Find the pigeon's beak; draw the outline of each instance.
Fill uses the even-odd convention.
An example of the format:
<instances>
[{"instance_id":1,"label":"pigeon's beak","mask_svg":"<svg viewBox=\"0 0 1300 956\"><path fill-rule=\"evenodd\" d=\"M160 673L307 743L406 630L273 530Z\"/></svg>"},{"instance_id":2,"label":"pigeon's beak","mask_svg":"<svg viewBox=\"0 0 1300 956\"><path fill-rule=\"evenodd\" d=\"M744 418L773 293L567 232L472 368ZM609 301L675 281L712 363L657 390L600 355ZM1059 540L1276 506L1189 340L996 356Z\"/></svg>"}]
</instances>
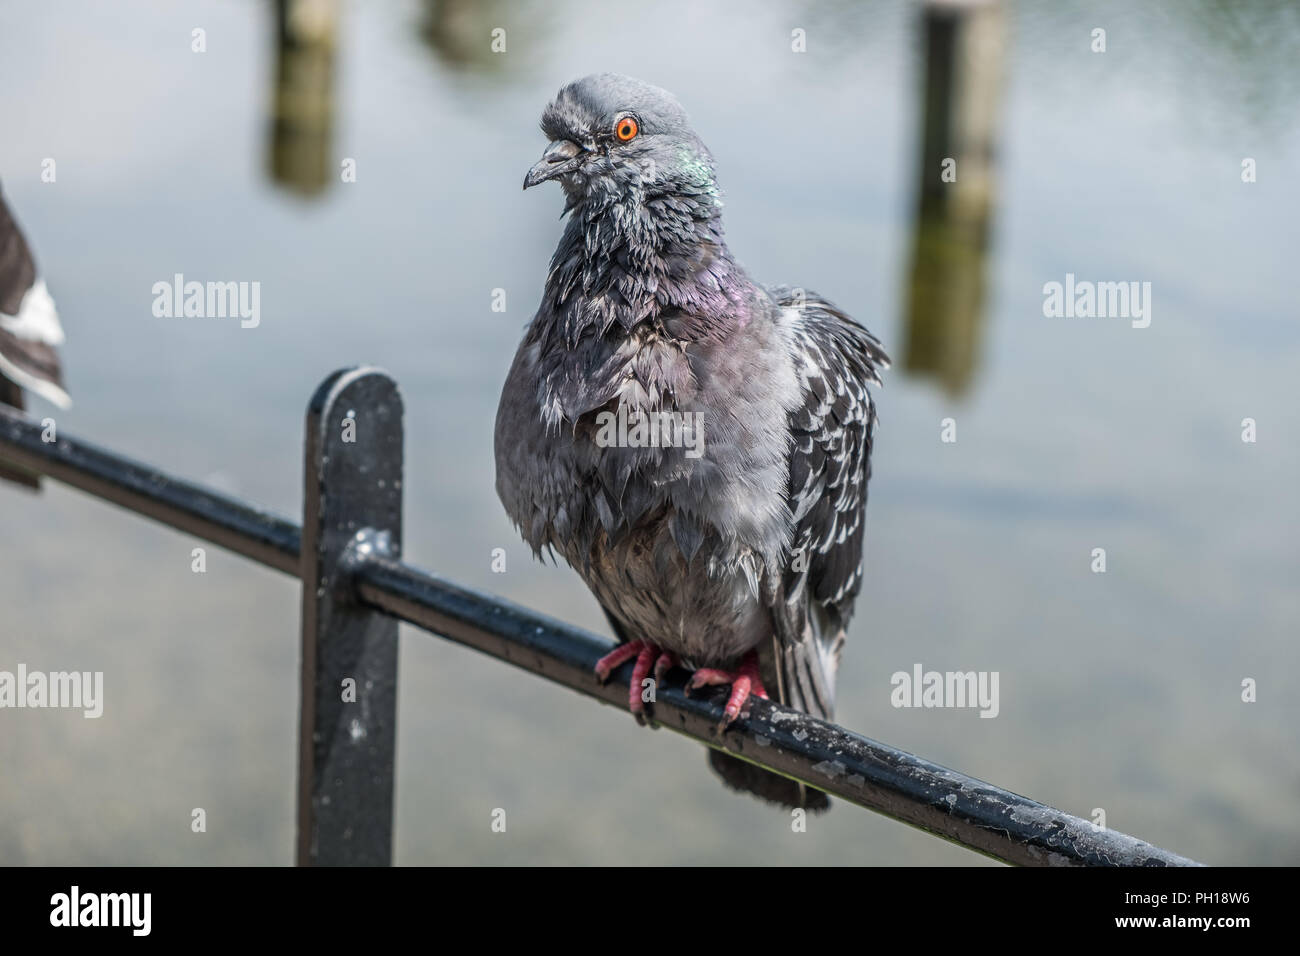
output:
<instances>
[{"instance_id":1,"label":"pigeon's beak","mask_svg":"<svg viewBox=\"0 0 1300 956\"><path fill-rule=\"evenodd\" d=\"M569 140L557 140L550 143L540 159L529 171L524 179L523 188L525 189L555 178L573 170L580 162L579 157L583 151L579 145Z\"/></svg>"}]
</instances>

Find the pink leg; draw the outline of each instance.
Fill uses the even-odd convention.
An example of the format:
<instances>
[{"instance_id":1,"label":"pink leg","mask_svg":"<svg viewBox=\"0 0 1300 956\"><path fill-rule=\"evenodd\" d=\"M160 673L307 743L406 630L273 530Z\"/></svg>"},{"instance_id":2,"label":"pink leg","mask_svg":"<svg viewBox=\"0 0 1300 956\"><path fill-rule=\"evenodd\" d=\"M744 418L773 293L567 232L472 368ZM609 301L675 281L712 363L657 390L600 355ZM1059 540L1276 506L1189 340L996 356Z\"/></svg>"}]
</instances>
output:
<instances>
[{"instance_id":1,"label":"pink leg","mask_svg":"<svg viewBox=\"0 0 1300 956\"><path fill-rule=\"evenodd\" d=\"M752 690L754 694L764 699L770 699L762 680L756 651L751 650L742 658L740 670L741 674L750 678Z\"/></svg>"}]
</instances>

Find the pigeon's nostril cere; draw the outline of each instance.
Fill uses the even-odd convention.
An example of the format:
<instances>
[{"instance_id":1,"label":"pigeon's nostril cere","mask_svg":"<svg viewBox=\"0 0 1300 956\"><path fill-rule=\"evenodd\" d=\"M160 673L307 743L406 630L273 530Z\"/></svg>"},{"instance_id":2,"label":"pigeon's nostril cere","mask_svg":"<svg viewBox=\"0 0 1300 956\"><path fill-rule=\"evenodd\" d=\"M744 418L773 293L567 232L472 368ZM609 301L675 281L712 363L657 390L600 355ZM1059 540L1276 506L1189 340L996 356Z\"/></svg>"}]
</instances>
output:
<instances>
[{"instance_id":1,"label":"pigeon's nostril cere","mask_svg":"<svg viewBox=\"0 0 1300 956\"><path fill-rule=\"evenodd\" d=\"M570 140L557 140L551 142L543 153L541 158L530 170L525 179L524 189L563 174L568 164L582 152L582 147Z\"/></svg>"},{"instance_id":2,"label":"pigeon's nostril cere","mask_svg":"<svg viewBox=\"0 0 1300 956\"><path fill-rule=\"evenodd\" d=\"M550 144L542 157L551 163L558 163L565 162L577 155L580 149L574 142L566 140L561 140Z\"/></svg>"}]
</instances>

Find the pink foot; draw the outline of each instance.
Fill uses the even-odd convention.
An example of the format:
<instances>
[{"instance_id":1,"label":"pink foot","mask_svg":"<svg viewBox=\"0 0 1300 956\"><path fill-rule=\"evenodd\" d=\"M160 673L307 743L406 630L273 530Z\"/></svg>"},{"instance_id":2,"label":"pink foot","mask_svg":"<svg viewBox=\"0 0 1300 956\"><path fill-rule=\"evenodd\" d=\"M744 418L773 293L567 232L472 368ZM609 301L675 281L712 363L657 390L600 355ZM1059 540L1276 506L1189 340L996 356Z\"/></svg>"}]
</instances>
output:
<instances>
[{"instance_id":1,"label":"pink foot","mask_svg":"<svg viewBox=\"0 0 1300 956\"><path fill-rule=\"evenodd\" d=\"M656 684L661 683L666 672L678 663L676 656L644 641L632 641L619 646L599 660L595 666L595 672L601 683L607 681L612 671L627 661L636 658L629 687L629 709L640 721L646 708L642 698L643 682L653 672Z\"/></svg>"},{"instance_id":2,"label":"pink foot","mask_svg":"<svg viewBox=\"0 0 1300 956\"><path fill-rule=\"evenodd\" d=\"M746 701L753 695L768 700L768 695L760 676L756 651L751 650L742 658L738 669L734 672L716 668L702 668L695 672L686 688L687 693L707 685L730 685L732 690L725 707L724 717L717 728L721 733L738 717Z\"/></svg>"}]
</instances>

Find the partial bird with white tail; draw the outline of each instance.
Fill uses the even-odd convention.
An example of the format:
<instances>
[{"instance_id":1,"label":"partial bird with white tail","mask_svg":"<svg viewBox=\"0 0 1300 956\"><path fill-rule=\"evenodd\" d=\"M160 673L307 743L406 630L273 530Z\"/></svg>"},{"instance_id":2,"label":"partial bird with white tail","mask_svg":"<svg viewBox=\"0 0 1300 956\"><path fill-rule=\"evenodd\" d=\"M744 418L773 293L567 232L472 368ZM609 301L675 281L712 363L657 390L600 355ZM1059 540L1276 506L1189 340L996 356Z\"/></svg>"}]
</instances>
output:
<instances>
[{"instance_id":1,"label":"partial bird with white tail","mask_svg":"<svg viewBox=\"0 0 1300 956\"><path fill-rule=\"evenodd\" d=\"M53 301L38 271L29 246L8 207L4 195L0 192L0 403L22 410L25 406L24 392L31 392L62 408L70 407L71 400L64 386L61 366L56 348L64 343L64 333ZM39 487L37 475L0 463L0 478L32 488Z\"/></svg>"}]
</instances>

